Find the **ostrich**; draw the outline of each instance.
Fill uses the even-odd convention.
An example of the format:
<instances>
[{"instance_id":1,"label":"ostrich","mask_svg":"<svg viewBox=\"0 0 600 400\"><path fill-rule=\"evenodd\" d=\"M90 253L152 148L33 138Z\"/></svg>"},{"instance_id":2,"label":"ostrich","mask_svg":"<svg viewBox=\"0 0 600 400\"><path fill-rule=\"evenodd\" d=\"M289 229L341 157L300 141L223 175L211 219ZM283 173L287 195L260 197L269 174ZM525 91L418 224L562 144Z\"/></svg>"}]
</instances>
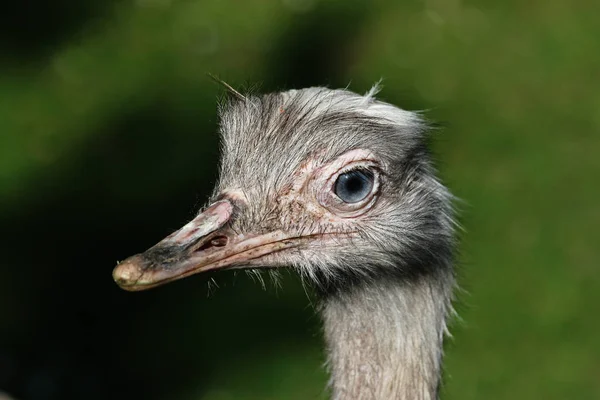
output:
<instances>
[{"instance_id":1,"label":"ostrich","mask_svg":"<svg viewBox=\"0 0 600 400\"><path fill-rule=\"evenodd\" d=\"M143 253L135 255L118 264L112 275L121 288L131 291L144 290L200 272L228 269L250 269L291 267L315 287L323 321L332 399L340 400L437 399L439 394L443 340L446 332L455 280L452 266L454 243L451 194L437 179L427 147L427 124L416 114L375 99L377 85L363 96L347 91L317 87L262 95L243 95L228 86L234 96L219 106L222 151L219 179L207 206L190 222Z\"/></svg>"}]
</instances>

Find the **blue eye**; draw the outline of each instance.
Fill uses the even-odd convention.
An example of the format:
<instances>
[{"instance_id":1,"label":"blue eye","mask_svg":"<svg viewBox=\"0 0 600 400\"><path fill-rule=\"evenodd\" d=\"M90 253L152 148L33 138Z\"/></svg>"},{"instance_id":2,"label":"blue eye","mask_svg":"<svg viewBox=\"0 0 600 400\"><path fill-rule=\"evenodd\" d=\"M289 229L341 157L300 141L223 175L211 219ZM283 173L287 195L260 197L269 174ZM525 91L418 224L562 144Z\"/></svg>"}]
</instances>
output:
<instances>
[{"instance_id":1,"label":"blue eye","mask_svg":"<svg viewBox=\"0 0 600 400\"><path fill-rule=\"evenodd\" d=\"M366 198L372 191L374 184L374 175L372 171L365 169L357 169L339 175L335 183L334 190L335 194L345 203L356 203Z\"/></svg>"}]
</instances>

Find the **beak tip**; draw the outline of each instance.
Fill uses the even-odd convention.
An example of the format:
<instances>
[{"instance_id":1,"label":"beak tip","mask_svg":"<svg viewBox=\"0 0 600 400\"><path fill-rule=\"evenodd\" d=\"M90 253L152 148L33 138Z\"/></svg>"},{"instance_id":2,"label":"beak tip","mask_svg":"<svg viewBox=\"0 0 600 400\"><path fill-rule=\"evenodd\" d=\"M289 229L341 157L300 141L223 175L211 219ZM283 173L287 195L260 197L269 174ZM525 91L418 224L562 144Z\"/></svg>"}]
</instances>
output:
<instances>
[{"instance_id":1,"label":"beak tip","mask_svg":"<svg viewBox=\"0 0 600 400\"><path fill-rule=\"evenodd\" d=\"M118 264L113 270L112 276L114 281L119 285L122 289L129 290L137 284L141 276L141 271L139 267L139 256L133 256Z\"/></svg>"}]
</instances>

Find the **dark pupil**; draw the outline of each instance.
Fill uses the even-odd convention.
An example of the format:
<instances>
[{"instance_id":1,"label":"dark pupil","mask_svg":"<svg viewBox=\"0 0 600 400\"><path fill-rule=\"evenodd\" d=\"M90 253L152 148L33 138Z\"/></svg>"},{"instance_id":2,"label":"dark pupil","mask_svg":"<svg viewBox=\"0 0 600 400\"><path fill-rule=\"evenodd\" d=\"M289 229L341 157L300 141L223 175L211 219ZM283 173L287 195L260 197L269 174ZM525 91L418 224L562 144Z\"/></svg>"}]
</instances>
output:
<instances>
[{"instance_id":1,"label":"dark pupil","mask_svg":"<svg viewBox=\"0 0 600 400\"><path fill-rule=\"evenodd\" d=\"M337 196L343 201L347 203L356 203L366 198L370 193L373 187L374 174L368 170L355 170L342 174L337 178L334 189Z\"/></svg>"}]
</instances>

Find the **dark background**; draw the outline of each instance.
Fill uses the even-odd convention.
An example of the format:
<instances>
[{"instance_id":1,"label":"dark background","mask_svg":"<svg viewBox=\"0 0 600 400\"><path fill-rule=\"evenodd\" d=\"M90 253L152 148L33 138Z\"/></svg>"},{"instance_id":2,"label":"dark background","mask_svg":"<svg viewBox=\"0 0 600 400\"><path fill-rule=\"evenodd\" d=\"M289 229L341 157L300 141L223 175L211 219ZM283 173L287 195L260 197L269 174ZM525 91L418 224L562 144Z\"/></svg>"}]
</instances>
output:
<instances>
[{"instance_id":1,"label":"dark background","mask_svg":"<svg viewBox=\"0 0 600 400\"><path fill-rule=\"evenodd\" d=\"M92 399L317 399L326 397L319 320L297 279L288 275L279 290L267 281L266 290L243 273L196 277L149 292L130 294L119 290L110 277L115 262L148 247L192 217L215 183L217 157L216 99L223 91L206 77L206 72L217 74L237 88L259 86L260 92L320 84L363 92L383 77L382 99L412 110L427 110L428 117L444 126L434 145L443 179L463 201L459 205L464 232L459 265L461 286L457 308L461 317L446 348L444 399L600 399L600 282L599 275L600 177L600 7L597 2L560 0L551 2L430 0L420 1L193 1L161 0L72 2L29 0L2 5L0 21L0 389L19 400Z\"/></svg>"}]
</instances>

